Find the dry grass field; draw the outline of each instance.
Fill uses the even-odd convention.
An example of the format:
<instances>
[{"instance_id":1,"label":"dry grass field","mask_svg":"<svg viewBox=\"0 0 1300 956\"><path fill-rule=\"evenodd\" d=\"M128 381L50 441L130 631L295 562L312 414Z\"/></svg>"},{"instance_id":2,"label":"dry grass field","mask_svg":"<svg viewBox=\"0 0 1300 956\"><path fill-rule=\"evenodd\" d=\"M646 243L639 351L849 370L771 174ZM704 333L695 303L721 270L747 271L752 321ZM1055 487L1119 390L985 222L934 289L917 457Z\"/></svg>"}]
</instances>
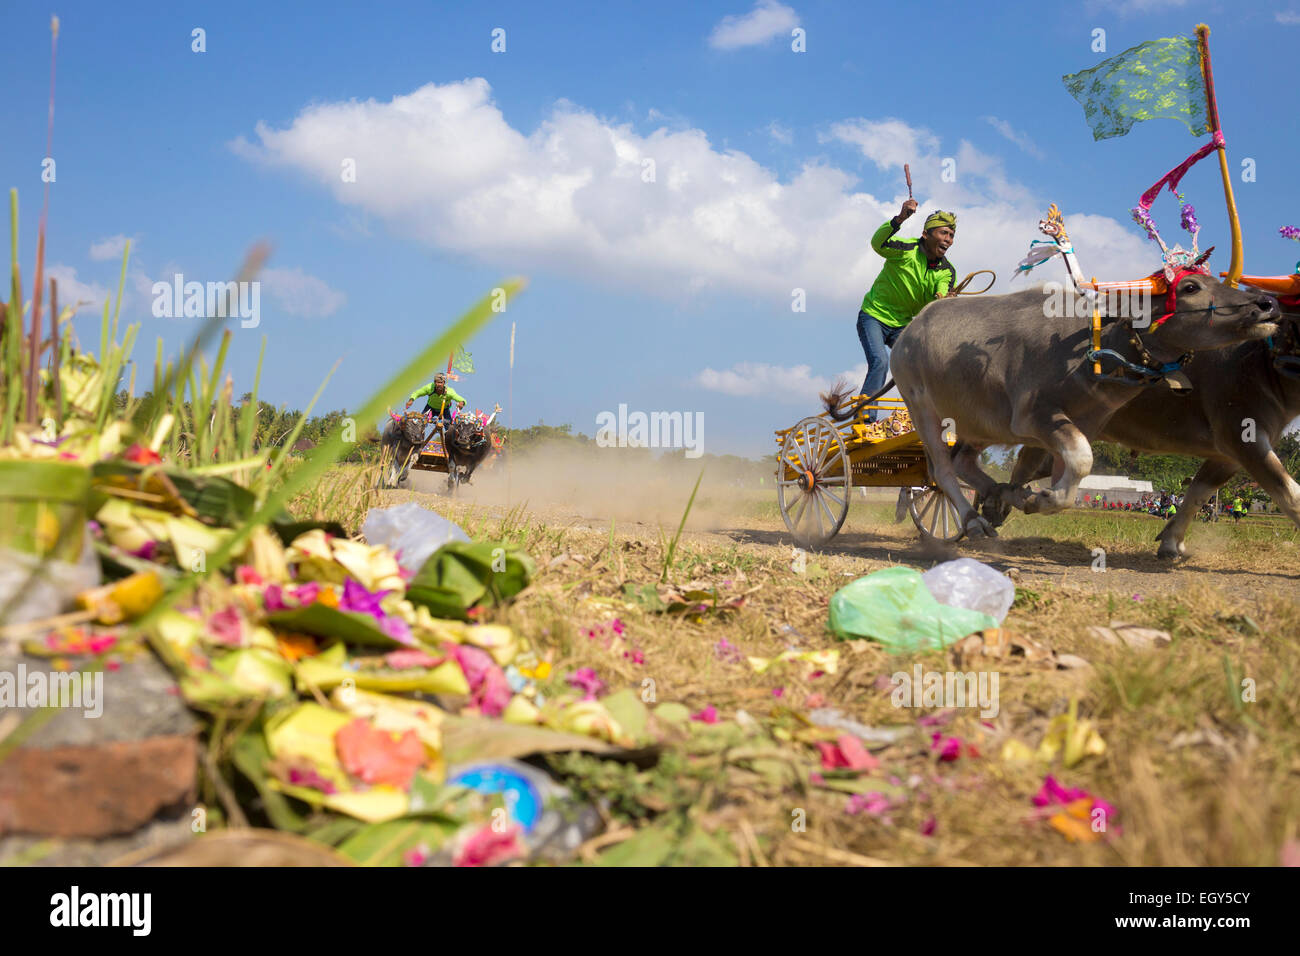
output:
<instances>
[{"instance_id":1,"label":"dry grass field","mask_svg":"<svg viewBox=\"0 0 1300 956\"><path fill-rule=\"evenodd\" d=\"M895 525L892 497L854 497L845 529L824 549L798 561L768 490L705 479L675 549L672 541L697 472L618 474L622 465L534 460L482 475L454 500L439 494L441 475L416 475L415 491L363 492L364 477L337 471L313 507L353 524L368 505L414 499L458 521L472 537L502 538L523 546L539 565L535 584L499 615L552 661L555 689L577 668L591 667L611 692L630 687L655 705L676 701L695 716L648 769L579 757L555 758L554 767L579 789L604 798L612 832L586 858L642 862L689 824L710 834L723 855L745 865L830 864L1275 865L1294 850L1300 816L1300 536L1292 526L1268 518L1194 526L1187 560L1171 566L1154 558L1155 517L1076 511L1053 517L1012 517L997 540L936 551L924 548L910 522ZM1004 629L1013 649L999 658L963 658L955 651L892 655L874 641L840 641L827 628L829 597L856 577L899 563L923 570L957 555L973 557L1013 576L1018 590ZM982 716L977 708L894 707L890 674L923 671L998 672L997 716ZM820 707L867 726L873 770L857 773L823 767L818 749L838 736L808 718ZM1096 799L1107 811L1071 821L1066 807L1039 809L1032 800L1049 776ZM1119 620L1168 633L1170 643L1145 650L1106 643L1086 629ZM771 658L787 651L838 651L837 661L778 662L760 674L746 658ZM674 612L655 601L694 590L711 592L710 599ZM1093 570L1095 547L1106 550L1106 572Z\"/></svg>"}]
</instances>

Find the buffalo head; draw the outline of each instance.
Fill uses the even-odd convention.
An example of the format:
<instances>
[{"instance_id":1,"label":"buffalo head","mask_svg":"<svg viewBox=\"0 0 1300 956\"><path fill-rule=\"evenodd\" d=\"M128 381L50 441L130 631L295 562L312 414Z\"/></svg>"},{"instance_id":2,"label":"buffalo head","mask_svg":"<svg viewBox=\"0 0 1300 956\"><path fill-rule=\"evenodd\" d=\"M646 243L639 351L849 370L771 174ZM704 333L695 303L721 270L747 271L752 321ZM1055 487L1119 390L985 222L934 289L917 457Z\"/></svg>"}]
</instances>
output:
<instances>
[{"instance_id":1,"label":"buffalo head","mask_svg":"<svg viewBox=\"0 0 1300 956\"><path fill-rule=\"evenodd\" d=\"M424 443L427 425L427 421L422 413L414 412L408 412L400 421L400 427L403 437L409 444L419 446Z\"/></svg>"},{"instance_id":2,"label":"buffalo head","mask_svg":"<svg viewBox=\"0 0 1300 956\"><path fill-rule=\"evenodd\" d=\"M1176 273L1165 292L1152 298L1153 320L1150 327L1150 341L1173 353L1228 347L1245 341L1262 340L1277 332L1281 315L1275 298L1262 293L1232 288L1201 272L1186 270Z\"/></svg>"}]
</instances>

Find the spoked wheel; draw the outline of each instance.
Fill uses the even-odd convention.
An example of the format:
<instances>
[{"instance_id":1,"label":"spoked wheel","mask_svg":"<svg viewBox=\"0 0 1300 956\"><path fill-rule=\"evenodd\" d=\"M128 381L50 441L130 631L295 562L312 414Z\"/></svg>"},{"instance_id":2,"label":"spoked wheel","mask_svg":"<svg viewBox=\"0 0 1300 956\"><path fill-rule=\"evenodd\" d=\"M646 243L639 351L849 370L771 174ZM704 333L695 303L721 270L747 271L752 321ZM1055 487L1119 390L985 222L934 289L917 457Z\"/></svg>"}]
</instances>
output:
<instances>
[{"instance_id":1,"label":"spoked wheel","mask_svg":"<svg viewBox=\"0 0 1300 956\"><path fill-rule=\"evenodd\" d=\"M787 527L800 545L820 546L835 535L844 523L848 510L851 475L847 450L837 429L825 418L811 417L800 421L786 436L782 446L777 478L779 507Z\"/></svg>"},{"instance_id":2,"label":"spoked wheel","mask_svg":"<svg viewBox=\"0 0 1300 956\"><path fill-rule=\"evenodd\" d=\"M936 487L905 489L909 494L907 509L914 523L925 538L944 543L953 543L963 537L965 531L958 508Z\"/></svg>"}]
</instances>

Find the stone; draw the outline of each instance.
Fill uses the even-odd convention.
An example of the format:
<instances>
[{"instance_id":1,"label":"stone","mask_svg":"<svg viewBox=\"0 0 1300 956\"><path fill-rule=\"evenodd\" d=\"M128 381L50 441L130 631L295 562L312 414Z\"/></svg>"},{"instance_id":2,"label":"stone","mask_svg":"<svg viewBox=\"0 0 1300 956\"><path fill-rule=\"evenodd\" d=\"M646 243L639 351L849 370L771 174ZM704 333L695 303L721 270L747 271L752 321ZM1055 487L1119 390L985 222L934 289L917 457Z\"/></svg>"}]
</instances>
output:
<instances>
[{"instance_id":1,"label":"stone","mask_svg":"<svg viewBox=\"0 0 1300 956\"><path fill-rule=\"evenodd\" d=\"M78 706L55 707L47 720L28 735L0 763L0 835L27 834L67 838L94 838L132 833L165 811L192 808L197 796L199 723L180 697L170 673L152 654L145 652L124 658L118 670L80 673L81 681L95 681L99 689L94 701L83 699ZM23 655L0 655L0 675L25 674L25 681L53 681L58 674L47 659ZM0 721L10 733L25 733L24 721L40 711L23 705L0 709Z\"/></svg>"}]
</instances>

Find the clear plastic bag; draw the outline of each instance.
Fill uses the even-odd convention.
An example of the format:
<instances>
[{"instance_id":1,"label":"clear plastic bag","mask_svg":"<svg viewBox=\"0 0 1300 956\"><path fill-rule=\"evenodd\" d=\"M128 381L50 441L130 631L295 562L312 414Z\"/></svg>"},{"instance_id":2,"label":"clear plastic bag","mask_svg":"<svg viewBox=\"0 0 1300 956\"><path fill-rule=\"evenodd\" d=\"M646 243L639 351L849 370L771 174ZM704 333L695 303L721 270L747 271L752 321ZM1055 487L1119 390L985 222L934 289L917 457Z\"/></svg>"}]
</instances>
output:
<instances>
[{"instance_id":1,"label":"clear plastic bag","mask_svg":"<svg viewBox=\"0 0 1300 956\"><path fill-rule=\"evenodd\" d=\"M399 565L411 571L418 571L425 562L438 548L452 541L470 542L469 538L459 526L438 514L413 502L407 502L390 508L370 509L361 530L370 545L384 545L397 552Z\"/></svg>"},{"instance_id":2,"label":"clear plastic bag","mask_svg":"<svg viewBox=\"0 0 1300 956\"><path fill-rule=\"evenodd\" d=\"M983 612L993 617L1000 626L1015 599L1015 585L1010 578L988 565L970 558L962 558L942 563L922 574L922 579L929 591L941 604Z\"/></svg>"}]
</instances>

